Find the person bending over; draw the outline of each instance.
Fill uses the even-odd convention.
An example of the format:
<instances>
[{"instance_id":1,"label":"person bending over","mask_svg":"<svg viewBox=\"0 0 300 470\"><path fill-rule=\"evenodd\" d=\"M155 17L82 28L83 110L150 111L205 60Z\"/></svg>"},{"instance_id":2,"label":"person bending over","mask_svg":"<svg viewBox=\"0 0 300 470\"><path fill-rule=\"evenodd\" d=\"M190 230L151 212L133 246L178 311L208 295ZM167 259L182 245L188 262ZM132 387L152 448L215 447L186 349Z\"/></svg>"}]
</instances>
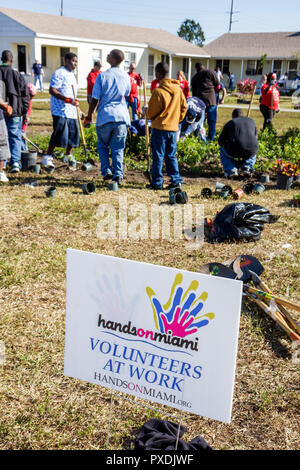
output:
<instances>
[{"instance_id":1,"label":"person bending over","mask_svg":"<svg viewBox=\"0 0 300 470\"><path fill-rule=\"evenodd\" d=\"M232 120L231 120L225 124L219 138L220 152L220 157L223 168L224 169L225 177L230 178L238 175L238 168L243 169L244 176L249 177L254 170L254 165L256 161L256 156L258 149L257 131L255 122L250 118L243 116L243 111L240 109L235 109L232 114Z\"/></svg>"}]
</instances>

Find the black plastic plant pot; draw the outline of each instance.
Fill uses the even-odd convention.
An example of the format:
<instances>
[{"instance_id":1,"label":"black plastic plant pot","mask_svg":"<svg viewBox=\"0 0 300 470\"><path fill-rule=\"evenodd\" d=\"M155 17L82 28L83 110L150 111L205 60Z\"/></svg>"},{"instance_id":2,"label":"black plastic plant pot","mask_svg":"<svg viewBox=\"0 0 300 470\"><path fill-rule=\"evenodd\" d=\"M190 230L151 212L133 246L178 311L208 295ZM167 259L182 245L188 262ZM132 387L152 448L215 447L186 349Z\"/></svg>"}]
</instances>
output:
<instances>
[{"instance_id":1,"label":"black plastic plant pot","mask_svg":"<svg viewBox=\"0 0 300 470\"><path fill-rule=\"evenodd\" d=\"M222 189L223 192L228 191L228 194L231 195L232 195L233 191L232 187L229 185L225 185Z\"/></svg>"},{"instance_id":2,"label":"black plastic plant pot","mask_svg":"<svg viewBox=\"0 0 300 470\"><path fill-rule=\"evenodd\" d=\"M203 188L201 192L201 196L205 198L211 198L213 193L212 194L212 190L209 188Z\"/></svg>"},{"instance_id":3,"label":"black plastic plant pot","mask_svg":"<svg viewBox=\"0 0 300 470\"><path fill-rule=\"evenodd\" d=\"M95 187L94 183L90 182L87 183L82 185L82 190L84 194L89 195L94 193L96 188Z\"/></svg>"},{"instance_id":4,"label":"black plastic plant pot","mask_svg":"<svg viewBox=\"0 0 300 470\"><path fill-rule=\"evenodd\" d=\"M287 190L291 189L294 179L294 178L295 177L286 175L280 174L278 174L276 188L279 189L283 190Z\"/></svg>"},{"instance_id":5,"label":"black plastic plant pot","mask_svg":"<svg viewBox=\"0 0 300 470\"><path fill-rule=\"evenodd\" d=\"M27 171L29 170L36 164L37 160L37 152L23 151L22 150L21 155L22 171Z\"/></svg>"},{"instance_id":6,"label":"black plastic plant pot","mask_svg":"<svg viewBox=\"0 0 300 470\"><path fill-rule=\"evenodd\" d=\"M45 190L45 193L48 198L55 198L56 196L56 187L52 186Z\"/></svg>"},{"instance_id":7,"label":"black plastic plant pot","mask_svg":"<svg viewBox=\"0 0 300 470\"><path fill-rule=\"evenodd\" d=\"M248 195L252 193L254 188L254 184L250 182L246 183L242 186L242 188L244 192L244 193Z\"/></svg>"}]
</instances>

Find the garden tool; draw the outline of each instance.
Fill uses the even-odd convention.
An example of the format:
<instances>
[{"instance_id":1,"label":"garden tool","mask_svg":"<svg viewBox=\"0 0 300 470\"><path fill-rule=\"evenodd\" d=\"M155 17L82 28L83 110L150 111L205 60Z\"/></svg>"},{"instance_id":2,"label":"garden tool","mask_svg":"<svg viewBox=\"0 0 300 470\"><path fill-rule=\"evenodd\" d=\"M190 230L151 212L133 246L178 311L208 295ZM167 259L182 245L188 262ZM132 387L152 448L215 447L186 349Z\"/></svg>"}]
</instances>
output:
<instances>
[{"instance_id":1,"label":"garden tool","mask_svg":"<svg viewBox=\"0 0 300 470\"><path fill-rule=\"evenodd\" d=\"M254 87L250 102L247 114L247 117L251 116L250 115L251 110L253 102L254 97L256 90L256 85L254 85Z\"/></svg>"},{"instance_id":2,"label":"garden tool","mask_svg":"<svg viewBox=\"0 0 300 470\"><path fill-rule=\"evenodd\" d=\"M260 299L257 296L255 292L251 292L250 286L244 285L244 290L249 299L253 300L256 304L282 328L288 335L293 341L300 341L300 337L296 332L292 330L281 315L280 312L274 311ZM238 280L237 275L234 271L227 266L220 263L209 263L200 267L200 272L206 274Z\"/></svg>"},{"instance_id":3,"label":"garden tool","mask_svg":"<svg viewBox=\"0 0 300 470\"><path fill-rule=\"evenodd\" d=\"M147 113L145 109L145 130L146 142L147 162L147 169L145 173L144 172L145 175L148 179L151 185L151 171L150 173L151 165L150 161L151 155L150 142L149 129L148 124ZM144 107L148 106L147 105L146 88L146 84L144 80L143 81L144 104Z\"/></svg>"},{"instance_id":4,"label":"garden tool","mask_svg":"<svg viewBox=\"0 0 300 470\"><path fill-rule=\"evenodd\" d=\"M38 152L38 153L43 154L44 152L35 144L24 134L22 134L22 138L32 145Z\"/></svg>"},{"instance_id":5,"label":"garden tool","mask_svg":"<svg viewBox=\"0 0 300 470\"><path fill-rule=\"evenodd\" d=\"M238 279L242 280L245 282L250 280L254 283L255 287L259 286L258 287L265 292L269 294L273 294L269 288L259 277L264 270L264 268L258 259L253 256L249 255L239 255L229 266L237 273ZM284 306L277 302L277 306L281 313L285 318L285 319L292 329L293 328L300 335L300 325L296 322L285 308Z\"/></svg>"},{"instance_id":6,"label":"garden tool","mask_svg":"<svg viewBox=\"0 0 300 470\"><path fill-rule=\"evenodd\" d=\"M85 137L81 119L80 114L80 110L78 106L76 106L78 123L79 125L80 132L84 149L85 156L85 160L88 161L88 149L87 149ZM72 86L74 97L75 100L76 98L75 90L73 84Z\"/></svg>"}]
</instances>

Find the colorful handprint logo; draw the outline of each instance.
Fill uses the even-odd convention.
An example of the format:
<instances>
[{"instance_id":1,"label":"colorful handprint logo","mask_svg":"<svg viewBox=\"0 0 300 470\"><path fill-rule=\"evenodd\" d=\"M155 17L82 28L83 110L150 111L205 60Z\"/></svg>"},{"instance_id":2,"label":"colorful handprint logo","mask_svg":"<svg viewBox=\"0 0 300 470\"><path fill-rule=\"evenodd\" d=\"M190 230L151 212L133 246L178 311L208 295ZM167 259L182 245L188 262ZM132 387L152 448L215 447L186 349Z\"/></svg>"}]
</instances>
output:
<instances>
[{"instance_id":1,"label":"colorful handprint logo","mask_svg":"<svg viewBox=\"0 0 300 470\"><path fill-rule=\"evenodd\" d=\"M168 301L162 306L155 292L151 287L147 287L146 291L149 297L153 311L155 326L162 333L167 333L171 331L173 336L183 338L196 332L200 328L207 325L215 316L214 313L208 313L202 314L201 312L208 297L208 293L203 291L198 298L196 292L199 286L198 281L194 280L185 292L181 285L183 280L183 275L180 273L176 275L173 283Z\"/></svg>"}]
</instances>

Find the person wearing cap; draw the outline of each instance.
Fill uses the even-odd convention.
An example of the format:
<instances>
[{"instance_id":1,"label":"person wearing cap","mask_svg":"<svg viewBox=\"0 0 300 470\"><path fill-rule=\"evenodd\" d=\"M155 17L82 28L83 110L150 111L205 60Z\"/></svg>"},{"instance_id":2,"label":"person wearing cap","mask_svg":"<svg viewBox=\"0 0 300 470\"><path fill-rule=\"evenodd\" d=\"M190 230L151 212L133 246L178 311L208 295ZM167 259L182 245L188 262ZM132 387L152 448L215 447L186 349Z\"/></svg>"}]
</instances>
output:
<instances>
[{"instance_id":1,"label":"person wearing cap","mask_svg":"<svg viewBox=\"0 0 300 470\"><path fill-rule=\"evenodd\" d=\"M187 106L188 108L184 119L180 125L180 139L183 140L189 135L193 133L195 136L204 142L206 142L206 133L204 125L205 115L205 111L206 107L204 102L196 97L189 97L187 100Z\"/></svg>"},{"instance_id":2,"label":"person wearing cap","mask_svg":"<svg viewBox=\"0 0 300 470\"><path fill-rule=\"evenodd\" d=\"M272 128L272 122L274 115L280 111L279 104L279 92L276 85L276 73L268 73L266 83L261 87L260 110L264 118L263 129L267 128Z\"/></svg>"},{"instance_id":3,"label":"person wearing cap","mask_svg":"<svg viewBox=\"0 0 300 470\"><path fill-rule=\"evenodd\" d=\"M42 66L38 59L35 59L35 61L33 65L32 66L32 75L34 78L34 86L36 86L37 82L39 82L40 90L41 92L45 91L43 89L43 76L44 74Z\"/></svg>"},{"instance_id":4,"label":"person wearing cap","mask_svg":"<svg viewBox=\"0 0 300 470\"><path fill-rule=\"evenodd\" d=\"M232 120L226 123L219 137L218 142L220 146L220 157L226 178L238 176L238 168L241 167L244 176L249 178L254 170L254 165L256 161L256 156L258 149L257 129L254 120L243 115L242 109L238 108L233 110L232 115Z\"/></svg>"},{"instance_id":5,"label":"person wearing cap","mask_svg":"<svg viewBox=\"0 0 300 470\"><path fill-rule=\"evenodd\" d=\"M59 147L66 148L66 156L70 161L73 160L72 149L79 146L79 131L76 107L80 105L76 98L77 90L77 83L74 71L77 66L77 54L69 52L65 56L65 65L55 71L51 78L49 91L51 96L50 101L51 112L53 119L53 132L51 136L47 152L43 157L41 163L46 167L50 167L54 168L53 159L53 154L55 147Z\"/></svg>"},{"instance_id":6,"label":"person wearing cap","mask_svg":"<svg viewBox=\"0 0 300 470\"><path fill-rule=\"evenodd\" d=\"M30 98L29 105L27 113L23 115L22 122L22 151L26 151L28 150L28 146L26 141L23 136L26 136L26 131L30 121L30 117L32 109L33 99L33 98L37 93L36 87L31 83L27 83L27 87L29 92Z\"/></svg>"}]
</instances>

